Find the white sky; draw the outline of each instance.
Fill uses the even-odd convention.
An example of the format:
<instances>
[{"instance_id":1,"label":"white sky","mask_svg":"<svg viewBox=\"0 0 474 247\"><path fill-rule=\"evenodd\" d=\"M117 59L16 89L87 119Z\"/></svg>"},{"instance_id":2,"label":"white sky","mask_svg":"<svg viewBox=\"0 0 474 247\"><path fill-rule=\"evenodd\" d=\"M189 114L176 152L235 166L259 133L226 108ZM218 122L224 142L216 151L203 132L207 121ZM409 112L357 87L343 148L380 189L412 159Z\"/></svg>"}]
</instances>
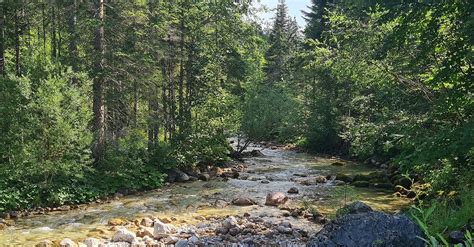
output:
<instances>
[{"instance_id":1,"label":"white sky","mask_svg":"<svg viewBox=\"0 0 474 247\"><path fill-rule=\"evenodd\" d=\"M292 18L296 17L298 23L301 28L303 29L306 24L302 16L301 10L307 10L307 6L311 4L311 0L286 0L286 4L288 5L289 13L289 14ZM278 0L256 0L258 7L258 4L267 6L270 11L265 13L260 13L259 16L266 21L271 21L275 14L275 9L278 3Z\"/></svg>"}]
</instances>

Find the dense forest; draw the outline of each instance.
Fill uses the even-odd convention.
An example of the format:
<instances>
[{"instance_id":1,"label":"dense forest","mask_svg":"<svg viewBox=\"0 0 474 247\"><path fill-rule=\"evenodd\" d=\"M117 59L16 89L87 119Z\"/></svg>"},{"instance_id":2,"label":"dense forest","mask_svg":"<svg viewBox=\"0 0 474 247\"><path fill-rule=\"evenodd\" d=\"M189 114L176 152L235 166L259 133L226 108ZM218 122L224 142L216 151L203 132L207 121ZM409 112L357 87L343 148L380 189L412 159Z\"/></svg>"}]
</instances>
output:
<instances>
[{"instance_id":1,"label":"dense forest","mask_svg":"<svg viewBox=\"0 0 474 247\"><path fill-rule=\"evenodd\" d=\"M271 26L263 26L257 17L258 10L251 2L227 0L211 1L170 1L66 0L48 1L4 0L0 5L0 212L44 206L84 203L118 192L135 192L162 187L168 170L206 164L218 166L228 161L231 155L228 138L238 136L253 142L269 141L287 144L310 153L333 155L397 171L413 183L411 190L420 209L436 204L435 220L429 224L434 234L459 228L474 218L473 171L474 149L473 92L474 6L470 0L435 1L404 1L312 0L309 10L303 13L307 24L302 29L289 14L285 2L280 0Z\"/></svg>"}]
</instances>

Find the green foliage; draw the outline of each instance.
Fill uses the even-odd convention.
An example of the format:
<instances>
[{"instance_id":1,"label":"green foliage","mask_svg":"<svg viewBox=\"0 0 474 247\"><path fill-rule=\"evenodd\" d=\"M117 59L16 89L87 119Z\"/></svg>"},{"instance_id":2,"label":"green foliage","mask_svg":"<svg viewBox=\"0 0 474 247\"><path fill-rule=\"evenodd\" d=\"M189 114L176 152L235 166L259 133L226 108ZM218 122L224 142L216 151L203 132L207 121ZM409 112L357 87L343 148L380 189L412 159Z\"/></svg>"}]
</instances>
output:
<instances>
[{"instance_id":1,"label":"green foliage","mask_svg":"<svg viewBox=\"0 0 474 247\"><path fill-rule=\"evenodd\" d=\"M105 181L101 188L112 193L116 192L119 189L133 191L137 191L155 188L159 187L163 183L162 164L150 164L147 148L147 140L145 135L139 131L131 129L128 135L118 139L114 145L109 145L104 163L98 168L99 176L103 176ZM169 160L164 160L162 163L166 164ZM162 159L169 159L167 156Z\"/></svg>"},{"instance_id":2,"label":"green foliage","mask_svg":"<svg viewBox=\"0 0 474 247\"><path fill-rule=\"evenodd\" d=\"M297 108L297 104L282 87L266 85L262 84L257 86L253 92L249 94L249 95L243 110L242 127L243 132L247 134L247 136L253 140L269 140L278 138L282 141L290 141L296 136L298 136L297 119L295 119L296 114L288 114L296 108Z\"/></svg>"},{"instance_id":3,"label":"green foliage","mask_svg":"<svg viewBox=\"0 0 474 247\"><path fill-rule=\"evenodd\" d=\"M88 80L84 75L68 72L59 74L56 66L38 56L29 61L32 65L27 77L6 77L0 78L2 88L0 125L2 130L0 134L1 145L0 150L1 161L0 176L3 180L0 184L1 195L0 202L0 211L22 207L28 207L38 205L42 203L55 204L60 204L73 201L75 195L83 193L74 187L68 188L69 184L81 183L88 170L87 166L90 162L89 155L89 146L91 139L91 134L88 129L88 122L90 118L89 107L86 97L88 93ZM71 85L71 77L76 78L81 84Z\"/></svg>"},{"instance_id":4,"label":"green foliage","mask_svg":"<svg viewBox=\"0 0 474 247\"><path fill-rule=\"evenodd\" d=\"M470 220L474 217L474 197L472 192L468 189L462 191L459 195L453 197L451 196L445 199L439 199L428 202L432 205L420 208L413 205L410 211L410 215L423 231L425 235L424 238L425 242L430 246L448 246L447 242L445 238L446 234L454 230L460 230L464 225L470 224ZM472 238L471 233L467 230L465 237L465 246L472 246Z\"/></svg>"}]
</instances>

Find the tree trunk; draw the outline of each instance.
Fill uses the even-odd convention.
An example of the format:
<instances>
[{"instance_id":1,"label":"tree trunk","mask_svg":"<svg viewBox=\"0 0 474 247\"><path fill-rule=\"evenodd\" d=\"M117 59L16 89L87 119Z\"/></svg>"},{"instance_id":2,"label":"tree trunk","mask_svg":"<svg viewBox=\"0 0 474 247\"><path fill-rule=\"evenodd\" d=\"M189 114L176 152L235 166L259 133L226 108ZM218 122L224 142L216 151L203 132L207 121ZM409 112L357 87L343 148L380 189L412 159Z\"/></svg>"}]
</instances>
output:
<instances>
[{"instance_id":1,"label":"tree trunk","mask_svg":"<svg viewBox=\"0 0 474 247\"><path fill-rule=\"evenodd\" d=\"M170 113L169 114L170 119L169 124L169 138L171 139L174 134L175 130L175 126L176 106L175 90L174 69L175 65L174 60L174 47L171 35L169 35L169 48L170 52L169 65L169 106Z\"/></svg>"},{"instance_id":2,"label":"tree trunk","mask_svg":"<svg viewBox=\"0 0 474 247\"><path fill-rule=\"evenodd\" d=\"M69 51L69 64L72 68L73 73L78 71L77 62L78 53L77 52L77 40L78 38L76 30L77 22L77 0L72 0L72 4L71 8L69 12L68 24L69 38L69 43L68 47ZM75 77L71 78L73 84L77 84L77 78L74 76Z\"/></svg>"},{"instance_id":3,"label":"tree trunk","mask_svg":"<svg viewBox=\"0 0 474 247\"><path fill-rule=\"evenodd\" d=\"M167 141L168 127L168 111L167 96L166 92L167 84L166 61L165 57L164 59L163 57L162 62L161 70L162 74L162 100L163 110L162 108L164 123L164 139L165 143Z\"/></svg>"},{"instance_id":4,"label":"tree trunk","mask_svg":"<svg viewBox=\"0 0 474 247\"><path fill-rule=\"evenodd\" d=\"M181 31L180 40L180 71L178 89L179 92L178 105L179 110L178 115L178 123L179 131L181 132L184 125L183 126L184 116L183 118L184 110L184 91L183 87L184 81L184 57L185 35L185 30L183 9L182 12L180 27Z\"/></svg>"},{"instance_id":5,"label":"tree trunk","mask_svg":"<svg viewBox=\"0 0 474 247\"><path fill-rule=\"evenodd\" d=\"M14 21L15 45L15 68L16 74L17 76L21 76L20 51L20 32L19 15L18 10L15 10L14 17Z\"/></svg>"},{"instance_id":6,"label":"tree trunk","mask_svg":"<svg viewBox=\"0 0 474 247\"><path fill-rule=\"evenodd\" d=\"M45 9L46 7L44 2L42 5L42 30L43 46L43 50L46 55L46 18Z\"/></svg>"},{"instance_id":7,"label":"tree trunk","mask_svg":"<svg viewBox=\"0 0 474 247\"><path fill-rule=\"evenodd\" d=\"M4 34L5 18L4 7L4 3L1 3L0 6L0 75L4 75L6 74L5 67L5 59L4 52L5 48L4 46L5 38Z\"/></svg>"},{"instance_id":8,"label":"tree trunk","mask_svg":"<svg viewBox=\"0 0 474 247\"><path fill-rule=\"evenodd\" d=\"M93 129L95 137L95 143L93 153L96 163L101 161L104 155L105 141L105 118L104 95L104 87L105 82L104 78L105 50L104 22L105 10L104 0L97 0L97 13L99 24L95 32L94 39L95 61L96 74L93 83Z\"/></svg>"},{"instance_id":9,"label":"tree trunk","mask_svg":"<svg viewBox=\"0 0 474 247\"><path fill-rule=\"evenodd\" d=\"M137 121L138 115L138 84L136 80L135 79L133 86L133 124L136 129L137 125L138 119Z\"/></svg>"},{"instance_id":10,"label":"tree trunk","mask_svg":"<svg viewBox=\"0 0 474 247\"><path fill-rule=\"evenodd\" d=\"M57 49L56 30L56 15L54 6L52 6L51 9L51 59L54 61L57 57Z\"/></svg>"}]
</instances>

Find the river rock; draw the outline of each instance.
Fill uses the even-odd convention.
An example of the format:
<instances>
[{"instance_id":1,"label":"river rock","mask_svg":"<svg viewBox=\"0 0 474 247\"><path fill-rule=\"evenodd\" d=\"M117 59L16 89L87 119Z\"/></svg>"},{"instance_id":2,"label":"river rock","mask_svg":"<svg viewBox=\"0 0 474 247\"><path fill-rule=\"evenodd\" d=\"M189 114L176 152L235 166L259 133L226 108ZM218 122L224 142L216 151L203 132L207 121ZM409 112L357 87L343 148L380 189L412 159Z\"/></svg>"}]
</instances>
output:
<instances>
[{"instance_id":1,"label":"river rock","mask_svg":"<svg viewBox=\"0 0 474 247\"><path fill-rule=\"evenodd\" d=\"M178 169L173 169L173 171L176 175L176 177L175 181L178 182L185 182L189 180L190 179L188 175L180 170Z\"/></svg>"},{"instance_id":2,"label":"river rock","mask_svg":"<svg viewBox=\"0 0 474 247\"><path fill-rule=\"evenodd\" d=\"M144 242L143 242L141 238L137 238L131 243L130 247L147 247L147 244Z\"/></svg>"},{"instance_id":3,"label":"river rock","mask_svg":"<svg viewBox=\"0 0 474 247\"><path fill-rule=\"evenodd\" d=\"M219 199L215 201L212 205L217 208L223 208L228 206L229 204L229 203L223 200L219 200Z\"/></svg>"},{"instance_id":4,"label":"river rock","mask_svg":"<svg viewBox=\"0 0 474 247\"><path fill-rule=\"evenodd\" d=\"M280 225L277 227L277 231L283 234L290 234L294 231L291 228Z\"/></svg>"},{"instance_id":5,"label":"river rock","mask_svg":"<svg viewBox=\"0 0 474 247\"><path fill-rule=\"evenodd\" d=\"M42 240L42 241L36 244L35 247L53 247L54 245L52 241L48 240Z\"/></svg>"},{"instance_id":6,"label":"river rock","mask_svg":"<svg viewBox=\"0 0 474 247\"><path fill-rule=\"evenodd\" d=\"M347 183L351 183L353 180L354 179L350 176L343 173L337 173L336 175L336 179L339 180L343 181Z\"/></svg>"},{"instance_id":7,"label":"river rock","mask_svg":"<svg viewBox=\"0 0 474 247\"><path fill-rule=\"evenodd\" d=\"M227 217L222 223L222 226L228 229L235 227L238 227L238 223L237 219L233 216L231 216Z\"/></svg>"},{"instance_id":8,"label":"river rock","mask_svg":"<svg viewBox=\"0 0 474 247\"><path fill-rule=\"evenodd\" d=\"M124 228L120 228L113 236L112 238L112 242L123 242L132 243L136 236L135 234L131 232Z\"/></svg>"},{"instance_id":9,"label":"river rock","mask_svg":"<svg viewBox=\"0 0 474 247\"><path fill-rule=\"evenodd\" d=\"M203 181L209 181L210 179L210 175L207 173L203 173L199 174L198 178Z\"/></svg>"},{"instance_id":10,"label":"river rock","mask_svg":"<svg viewBox=\"0 0 474 247\"><path fill-rule=\"evenodd\" d=\"M157 219L157 220L154 221L154 227L153 236L156 238L161 238L166 237L170 234L174 232L176 230L174 226L170 224L166 224Z\"/></svg>"},{"instance_id":11,"label":"river rock","mask_svg":"<svg viewBox=\"0 0 474 247\"><path fill-rule=\"evenodd\" d=\"M360 201L356 201L352 203L345 206L338 211L344 212L342 213L344 214L355 214L368 212L373 211L373 209L367 205Z\"/></svg>"},{"instance_id":12,"label":"river rock","mask_svg":"<svg viewBox=\"0 0 474 247\"><path fill-rule=\"evenodd\" d=\"M241 232L240 228L236 227L231 228L229 229L229 233L231 236L235 236L239 234Z\"/></svg>"},{"instance_id":13,"label":"river rock","mask_svg":"<svg viewBox=\"0 0 474 247\"><path fill-rule=\"evenodd\" d=\"M140 223L140 225L147 227L152 227L153 225L153 220L150 218L143 218Z\"/></svg>"},{"instance_id":14,"label":"river rock","mask_svg":"<svg viewBox=\"0 0 474 247\"><path fill-rule=\"evenodd\" d=\"M270 206L276 206L284 204L288 201L288 198L284 193L280 192L270 192L272 193L268 193L266 197L266 201L265 205Z\"/></svg>"},{"instance_id":15,"label":"river rock","mask_svg":"<svg viewBox=\"0 0 474 247\"><path fill-rule=\"evenodd\" d=\"M258 204L252 199L247 197L242 197L244 196L240 197L239 197L232 200L232 204L238 206L249 206Z\"/></svg>"},{"instance_id":16,"label":"river rock","mask_svg":"<svg viewBox=\"0 0 474 247\"><path fill-rule=\"evenodd\" d=\"M327 182L327 178L324 176L319 176L315 177L316 184L317 183L325 183Z\"/></svg>"},{"instance_id":17,"label":"river rock","mask_svg":"<svg viewBox=\"0 0 474 247\"><path fill-rule=\"evenodd\" d=\"M200 242L198 237L196 235L192 235L188 240L190 244L198 246L196 245Z\"/></svg>"},{"instance_id":18,"label":"river rock","mask_svg":"<svg viewBox=\"0 0 474 247\"><path fill-rule=\"evenodd\" d=\"M380 212L370 211L370 212L351 214L347 214L337 218L333 221L325 225L322 230L311 239L308 246L320 247L323 246L373 246L376 244L384 246L403 246L422 247L425 243L417 236L423 236L422 231L411 221L406 216L400 215L391 215Z\"/></svg>"},{"instance_id":19,"label":"river rock","mask_svg":"<svg viewBox=\"0 0 474 247\"><path fill-rule=\"evenodd\" d=\"M216 233L217 234L227 234L229 231L229 229L225 227L218 227L218 229L217 227L215 231Z\"/></svg>"},{"instance_id":20,"label":"river rock","mask_svg":"<svg viewBox=\"0 0 474 247\"><path fill-rule=\"evenodd\" d=\"M0 231L6 229L7 227L8 226L4 223L0 223Z\"/></svg>"},{"instance_id":21,"label":"river rock","mask_svg":"<svg viewBox=\"0 0 474 247\"><path fill-rule=\"evenodd\" d=\"M82 242L88 247L98 247L101 242L99 239L93 238L91 237L86 239Z\"/></svg>"},{"instance_id":22,"label":"river rock","mask_svg":"<svg viewBox=\"0 0 474 247\"><path fill-rule=\"evenodd\" d=\"M340 180L334 180L333 183L335 186L341 186L346 184L344 181Z\"/></svg>"},{"instance_id":23,"label":"river rock","mask_svg":"<svg viewBox=\"0 0 474 247\"><path fill-rule=\"evenodd\" d=\"M188 245L188 241L186 240L180 239L182 240L178 240L175 244L175 247L187 247Z\"/></svg>"},{"instance_id":24,"label":"river rock","mask_svg":"<svg viewBox=\"0 0 474 247\"><path fill-rule=\"evenodd\" d=\"M146 236L142 238L142 241L148 245L149 246L154 246L153 244L157 243L156 242L152 237Z\"/></svg>"},{"instance_id":25,"label":"river rock","mask_svg":"<svg viewBox=\"0 0 474 247\"><path fill-rule=\"evenodd\" d=\"M330 165L335 166L344 166L344 163L340 162L334 162Z\"/></svg>"},{"instance_id":26,"label":"river rock","mask_svg":"<svg viewBox=\"0 0 474 247\"><path fill-rule=\"evenodd\" d=\"M292 194L298 194L299 192L298 188L294 187L293 187L289 189L287 193Z\"/></svg>"},{"instance_id":27,"label":"river rock","mask_svg":"<svg viewBox=\"0 0 474 247\"><path fill-rule=\"evenodd\" d=\"M108 225L115 226L124 225L125 223L126 222L122 219L118 218L113 218L108 221Z\"/></svg>"},{"instance_id":28,"label":"river rock","mask_svg":"<svg viewBox=\"0 0 474 247\"><path fill-rule=\"evenodd\" d=\"M103 243L99 244L99 247L130 247L131 245L130 243L126 242L114 242L110 243Z\"/></svg>"},{"instance_id":29,"label":"river rock","mask_svg":"<svg viewBox=\"0 0 474 247\"><path fill-rule=\"evenodd\" d=\"M60 247L77 247L77 244L75 242L68 238L66 238L59 242Z\"/></svg>"},{"instance_id":30,"label":"river rock","mask_svg":"<svg viewBox=\"0 0 474 247\"><path fill-rule=\"evenodd\" d=\"M217 167L213 167L210 172L211 177L221 176L224 172L225 171L221 168Z\"/></svg>"},{"instance_id":31,"label":"river rock","mask_svg":"<svg viewBox=\"0 0 474 247\"><path fill-rule=\"evenodd\" d=\"M464 233L460 231L451 231L449 234L449 242L454 244L458 244L463 242L465 238Z\"/></svg>"},{"instance_id":32,"label":"river rock","mask_svg":"<svg viewBox=\"0 0 474 247\"><path fill-rule=\"evenodd\" d=\"M169 236L164 240L164 244L165 243L168 245L173 245L180 240L178 239L180 238L178 238L174 236Z\"/></svg>"},{"instance_id":33,"label":"river rock","mask_svg":"<svg viewBox=\"0 0 474 247\"><path fill-rule=\"evenodd\" d=\"M153 239L154 235L154 229L150 227L140 227L137 232L136 235L137 237L141 237L142 238L146 236L152 237Z\"/></svg>"},{"instance_id":34,"label":"river rock","mask_svg":"<svg viewBox=\"0 0 474 247\"><path fill-rule=\"evenodd\" d=\"M369 187L370 185L371 184L367 181L356 181L351 184L354 185L356 187Z\"/></svg>"}]
</instances>

